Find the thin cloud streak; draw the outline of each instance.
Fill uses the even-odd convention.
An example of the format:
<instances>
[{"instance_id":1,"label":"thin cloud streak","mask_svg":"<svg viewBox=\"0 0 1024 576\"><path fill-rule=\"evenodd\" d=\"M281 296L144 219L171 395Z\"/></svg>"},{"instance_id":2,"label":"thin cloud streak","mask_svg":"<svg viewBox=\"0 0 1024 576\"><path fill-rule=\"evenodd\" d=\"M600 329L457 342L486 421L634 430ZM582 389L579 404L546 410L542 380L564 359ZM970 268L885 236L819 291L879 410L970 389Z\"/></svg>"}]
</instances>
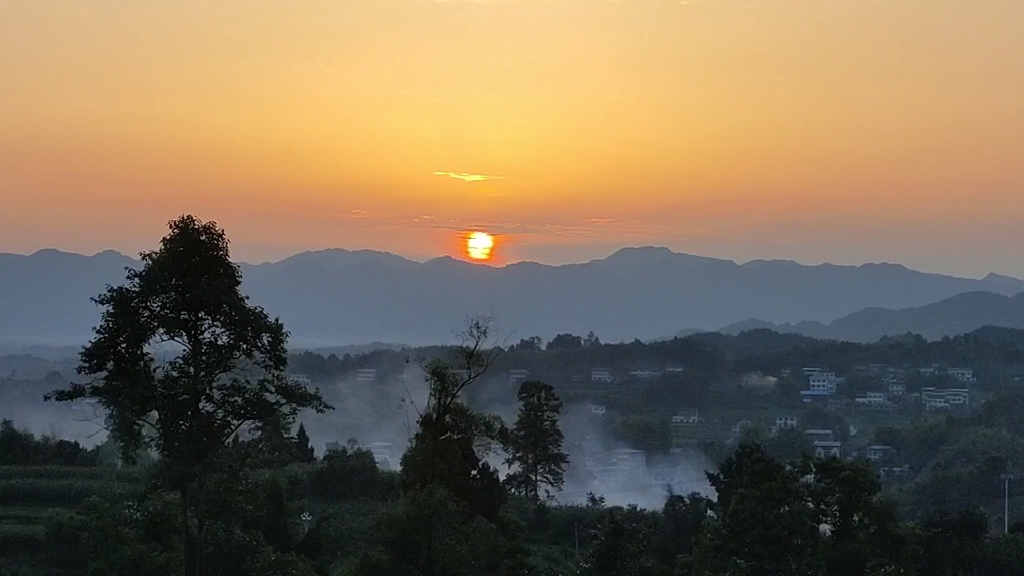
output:
<instances>
[{"instance_id":1,"label":"thin cloud streak","mask_svg":"<svg viewBox=\"0 0 1024 576\"><path fill-rule=\"evenodd\" d=\"M464 173L438 171L433 173L436 176L444 176L469 182L478 182L483 181L505 179L505 177Z\"/></svg>"}]
</instances>

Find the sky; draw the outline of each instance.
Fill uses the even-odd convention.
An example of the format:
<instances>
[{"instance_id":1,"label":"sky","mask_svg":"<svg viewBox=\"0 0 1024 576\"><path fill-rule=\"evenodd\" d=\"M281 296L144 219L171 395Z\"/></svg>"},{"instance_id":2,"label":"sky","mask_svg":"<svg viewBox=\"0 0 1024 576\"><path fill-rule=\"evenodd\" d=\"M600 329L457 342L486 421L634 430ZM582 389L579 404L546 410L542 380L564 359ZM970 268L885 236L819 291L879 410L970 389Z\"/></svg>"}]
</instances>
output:
<instances>
[{"instance_id":1,"label":"sky","mask_svg":"<svg viewBox=\"0 0 1024 576\"><path fill-rule=\"evenodd\" d=\"M684 252L736 259L779 258L811 263L899 262L923 270L974 276L993 271L1024 277L1024 12L1021 0L686 0L151 0L0 0L0 252L29 253L46 246L88 254L109 248L131 254L154 246L172 217L188 212L226 227L236 258L256 263L318 248L380 249L419 259L460 252L459 233L478 228L497 234L496 263L529 260L558 264L601 257L623 246L660 245Z\"/></svg>"}]
</instances>

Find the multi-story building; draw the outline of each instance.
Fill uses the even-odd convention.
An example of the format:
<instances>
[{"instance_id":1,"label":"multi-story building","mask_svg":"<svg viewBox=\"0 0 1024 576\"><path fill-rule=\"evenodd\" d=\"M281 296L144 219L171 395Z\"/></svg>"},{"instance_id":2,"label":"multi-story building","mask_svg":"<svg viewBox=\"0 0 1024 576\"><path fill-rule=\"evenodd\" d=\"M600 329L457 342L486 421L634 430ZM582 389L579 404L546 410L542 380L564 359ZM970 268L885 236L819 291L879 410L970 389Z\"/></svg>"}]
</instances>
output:
<instances>
[{"instance_id":1,"label":"multi-story building","mask_svg":"<svg viewBox=\"0 0 1024 576\"><path fill-rule=\"evenodd\" d=\"M944 410L959 411L970 411L970 393L968 389L940 389L932 387L926 387L921 389L921 399L925 409L929 411L940 411Z\"/></svg>"}]
</instances>

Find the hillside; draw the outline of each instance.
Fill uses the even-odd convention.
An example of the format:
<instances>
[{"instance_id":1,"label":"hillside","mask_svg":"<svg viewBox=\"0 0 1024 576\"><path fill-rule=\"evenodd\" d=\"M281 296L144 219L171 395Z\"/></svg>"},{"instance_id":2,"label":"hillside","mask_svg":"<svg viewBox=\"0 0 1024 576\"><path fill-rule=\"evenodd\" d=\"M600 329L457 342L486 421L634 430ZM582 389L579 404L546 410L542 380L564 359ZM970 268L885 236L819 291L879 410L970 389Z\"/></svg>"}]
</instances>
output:
<instances>
[{"instance_id":1,"label":"hillside","mask_svg":"<svg viewBox=\"0 0 1024 576\"><path fill-rule=\"evenodd\" d=\"M496 315L501 331L512 339L538 335L546 339L559 332L595 332L606 341L658 338L685 326L707 330L756 317L775 324L802 321L828 322L866 308L907 308L931 303L965 292L984 291L1008 296L1024 291L1024 281L995 275L979 280L924 273L891 264L805 266L791 261L755 261L746 263L675 253L663 248L631 248L585 264L559 266L519 263L500 268L468 264L448 257L417 263L391 254L368 251L329 250L303 253L275 263L243 265L244 288L254 301L284 320L295 346L321 347L381 341L413 345L448 341L467 314L482 313ZM104 252L90 257L47 250L28 256L0 255L0 344L25 343L75 345L85 341L100 312L89 300L108 284L123 283L124 268L138 263L116 252Z\"/></svg>"},{"instance_id":2,"label":"hillside","mask_svg":"<svg viewBox=\"0 0 1024 576\"><path fill-rule=\"evenodd\" d=\"M826 324L817 322L803 322L795 324L775 324L754 319L734 324L721 329L723 334L734 334L753 329L766 328L780 332L799 334L815 338L862 342L874 342L883 336L904 334L910 332L931 340L971 332L983 327L1024 328L1024 292L1011 297L989 292L967 292L927 305L896 310L881 308L868 308L848 315Z\"/></svg>"}]
</instances>

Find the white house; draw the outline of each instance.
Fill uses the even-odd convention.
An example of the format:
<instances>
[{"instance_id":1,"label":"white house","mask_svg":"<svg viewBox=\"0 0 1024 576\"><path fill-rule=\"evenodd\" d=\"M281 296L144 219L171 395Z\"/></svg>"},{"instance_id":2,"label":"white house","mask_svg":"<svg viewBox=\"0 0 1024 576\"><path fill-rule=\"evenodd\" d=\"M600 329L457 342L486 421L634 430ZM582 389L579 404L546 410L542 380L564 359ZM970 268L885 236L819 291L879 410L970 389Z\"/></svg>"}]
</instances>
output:
<instances>
[{"instance_id":1,"label":"white house","mask_svg":"<svg viewBox=\"0 0 1024 576\"><path fill-rule=\"evenodd\" d=\"M299 385L303 385L307 386L311 384L311 378L306 375L302 374L294 374L289 377L289 380L294 383Z\"/></svg>"},{"instance_id":2,"label":"white house","mask_svg":"<svg viewBox=\"0 0 1024 576\"><path fill-rule=\"evenodd\" d=\"M830 442L834 440L833 430L828 429L810 429L803 431L814 444L820 441L825 442Z\"/></svg>"},{"instance_id":3,"label":"white house","mask_svg":"<svg viewBox=\"0 0 1024 576\"><path fill-rule=\"evenodd\" d=\"M377 380L377 369L358 369L357 372L357 382L366 382L371 383Z\"/></svg>"},{"instance_id":4,"label":"white house","mask_svg":"<svg viewBox=\"0 0 1024 576\"><path fill-rule=\"evenodd\" d=\"M594 382L613 383L615 379L610 370L601 368L596 368L591 370L591 381Z\"/></svg>"},{"instance_id":5,"label":"white house","mask_svg":"<svg viewBox=\"0 0 1024 576\"><path fill-rule=\"evenodd\" d=\"M646 468L646 453L643 451L625 448L613 450L612 453L616 465L631 471Z\"/></svg>"},{"instance_id":6,"label":"white house","mask_svg":"<svg viewBox=\"0 0 1024 576\"><path fill-rule=\"evenodd\" d=\"M966 368L948 368L947 373L959 381L965 383L975 382L975 377L972 369Z\"/></svg>"},{"instance_id":7,"label":"white house","mask_svg":"<svg viewBox=\"0 0 1024 576\"><path fill-rule=\"evenodd\" d=\"M509 371L509 381L510 385L515 386L519 385L528 380L530 374L528 370L522 369L514 369Z\"/></svg>"},{"instance_id":8,"label":"white house","mask_svg":"<svg viewBox=\"0 0 1024 576\"><path fill-rule=\"evenodd\" d=\"M888 392L890 396L897 397L903 397L906 393L906 383L901 381L893 381L888 383Z\"/></svg>"},{"instance_id":9,"label":"white house","mask_svg":"<svg viewBox=\"0 0 1024 576\"><path fill-rule=\"evenodd\" d=\"M731 434L733 438L739 438L745 431L750 429L753 425L750 420L742 420L732 427Z\"/></svg>"},{"instance_id":10,"label":"white house","mask_svg":"<svg viewBox=\"0 0 1024 576\"><path fill-rule=\"evenodd\" d=\"M631 376L641 380L650 380L655 378L661 375L663 373L659 372L650 370L639 370L630 372Z\"/></svg>"},{"instance_id":11,"label":"white house","mask_svg":"<svg viewBox=\"0 0 1024 576\"><path fill-rule=\"evenodd\" d=\"M672 425L696 425L705 421L701 418L697 409L688 409L680 411L677 415L672 417Z\"/></svg>"},{"instance_id":12,"label":"white house","mask_svg":"<svg viewBox=\"0 0 1024 576\"><path fill-rule=\"evenodd\" d=\"M970 409L970 394L968 389L940 389L932 387L926 387L921 389L921 397L922 403L927 411L936 411L947 410L966 411Z\"/></svg>"},{"instance_id":13,"label":"white house","mask_svg":"<svg viewBox=\"0 0 1024 576\"><path fill-rule=\"evenodd\" d=\"M808 390L816 393L835 394L837 386L843 380L836 377L834 372L821 371L812 373L808 376Z\"/></svg>"},{"instance_id":14,"label":"white house","mask_svg":"<svg viewBox=\"0 0 1024 576\"><path fill-rule=\"evenodd\" d=\"M840 457L841 453L841 443L837 441L822 441L814 441L814 453L817 458Z\"/></svg>"},{"instance_id":15,"label":"white house","mask_svg":"<svg viewBox=\"0 0 1024 576\"><path fill-rule=\"evenodd\" d=\"M889 409L893 408L893 404L887 401L884 393L878 392L869 392L861 396L855 398L855 402L860 406L877 409Z\"/></svg>"},{"instance_id":16,"label":"white house","mask_svg":"<svg viewBox=\"0 0 1024 576\"><path fill-rule=\"evenodd\" d=\"M871 461L877 462L886 456L892 449L891 447L882 445L874 445L868 447L866 450L866 458Z\"/></svg>"},{"instance_id":17,"label":"white house","mask_svg":"<svg viewBox=\"0 0 1024 576\"><path fill-rule=\"evenodd\" d=\"M606 414L606 407L603 405L592 404L588 406L590 414L593 416L602 417Z\"/></svg>"},{"instance_id":18,"label":"white house","mask_svg":"<svg viewBox=\"0 0 1024 576\"><path fill-rule=\"evenodd\" d=\"M391 456L393 445L389 443L370 443L364 447L371 452L379 468L383 470L392 470L391 460Z\"/></svg>"},{"instance_id":19,"label":"white house","mask_svg":"<svg viewBox=\"0 0 1024 576\"><path fill-rule=\"evenodd\" d=\"M795 428L798 422L796 416L778 416L775 421L775 425L778 429L791 428Z\"/></svg>"}]
</instances>

